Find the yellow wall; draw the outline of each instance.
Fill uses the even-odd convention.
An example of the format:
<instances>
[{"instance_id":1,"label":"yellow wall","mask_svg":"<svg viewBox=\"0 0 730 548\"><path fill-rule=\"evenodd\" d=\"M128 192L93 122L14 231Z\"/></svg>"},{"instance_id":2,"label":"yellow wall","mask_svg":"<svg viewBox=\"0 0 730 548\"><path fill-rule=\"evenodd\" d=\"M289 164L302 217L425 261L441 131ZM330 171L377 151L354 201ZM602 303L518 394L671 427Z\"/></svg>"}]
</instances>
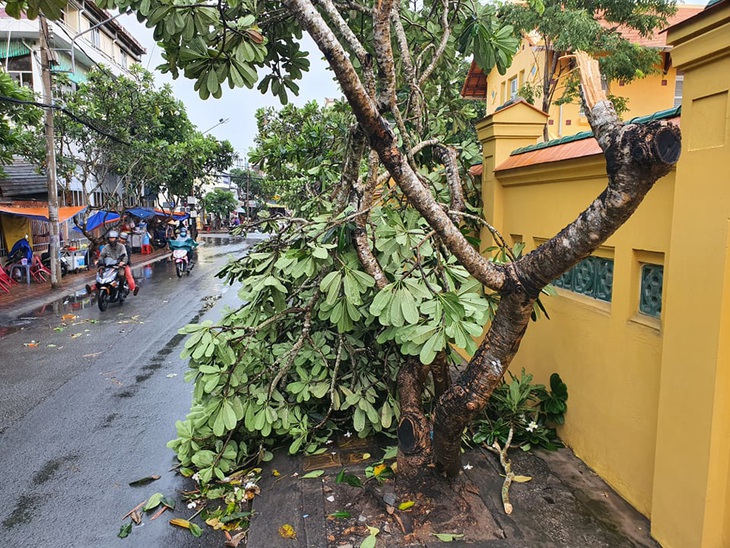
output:
<instances>
[{"instance_id":1,"label":"yellow wall","mask_svg":"<svg viewBox=\"0 0 730 548\"><path fill-rule=\"evenodd\" d=\"M669 268L671 275L666 286L668 302L660 392L652 534L667 547L730 547L730 517L728 513L728 469L730 453L730 261L728 254L730 247L730 103L730 2L726 1L669 32L668 39L673 45L673 62L686 75L682 108L683 152L678 168L675 202L683 205L674 212Z\"/></svg>"},{"instance_id":2,"label":"yellow wall","mask_svg":"<svg viewBox=\"0 0 730 548\"><path fill-rule=\"evenodd\" d=\"M569 409L560 435L576 454L644 514L650 515L661 357L660 321L638 313L641 261L662 264L669 245L674 177L671 173L659 182L630 221L606 242L596 255L614 259L612 302L607 303L559 288L559 297L542 298L551 320L543 318L530 326L511 369L518 371L523 367L540 382L547 383L552 372L558 372L569 387ZM595 198L605 188L605 163L602 156L520 169L520 173L500 174L503 190L503 235L526 242L528 251L558 232Z\"/></svg>"},{"instance_id":3,"label":"yellow wall","mask_svg":"<svg viewBox=\"0 0 730 548\"><path fill-rule=\"evenodd\" d=\"M560 430L561 438L590 466L651 521L653 536L666 548L730 548L730 0L725 0L669 31L674 66L685 74L681 124L683 136L682 156L676 170L659 181L630 220L595 255L614 258L612 300L609 304L561 289L556 297L542 299L551 317L530 326L511 369L524 368L544 384L557 371L568 385L570 396L565 425ZM476 126L484 151L483 196L486 216L509 241L524 240L529 251L564 227L604 188L606 166L601 155L494 172L514 148L540 140L540 113L521 102L487 116ZM644 316L638 312L641 262L665 265L661 320ZM665 86L668 101L674 94L673 84ZM671 107L671 103L652 106L652 111ZM649 86L648 80L632 86Z\"/></svg>"}]
</instances>

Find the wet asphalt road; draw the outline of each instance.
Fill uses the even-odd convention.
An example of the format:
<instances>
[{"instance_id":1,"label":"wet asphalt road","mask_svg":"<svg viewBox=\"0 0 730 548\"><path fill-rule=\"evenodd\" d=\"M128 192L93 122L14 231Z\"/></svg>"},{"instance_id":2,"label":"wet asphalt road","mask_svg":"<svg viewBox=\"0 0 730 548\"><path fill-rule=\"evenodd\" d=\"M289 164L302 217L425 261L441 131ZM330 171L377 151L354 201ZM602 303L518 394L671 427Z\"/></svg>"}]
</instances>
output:
<instances>
[{"instance_id":1,"label":"wet asphalt road","mask_svg":"<svg viewBox=\"0 0 730 548\"><path fill-rule=\"evenodd\" d=\"M0 507L0 546L44 548L146 547L170 546L185 548L221 545L221 537L208 532L200 539L167 523L173 517L189 518L195 511L187 509L179 494L192 485L172 471L176 459L165 443L176 436L174 421L184 418L190 406L192 387L183 380L187 362L179 358L184 340L176 331L187 323L218 318L224 305L236 305L235 288L226 287L214 276L230 253L238 255L252 242L224 237L205 239L198 252L198 262L191 275L177 280L173 263L160 262L135 270L135 277L142 280L140 293L121 306L113 304L103 313L84 292L23 316L0 328L0 459L2 503ZM176 509L151 522L147 514L126 540L117 537L124 515L156 491L176 499ZM128 482L156 473L162 478L146 486L130 487Z\"/></svg>"}]
</instances>

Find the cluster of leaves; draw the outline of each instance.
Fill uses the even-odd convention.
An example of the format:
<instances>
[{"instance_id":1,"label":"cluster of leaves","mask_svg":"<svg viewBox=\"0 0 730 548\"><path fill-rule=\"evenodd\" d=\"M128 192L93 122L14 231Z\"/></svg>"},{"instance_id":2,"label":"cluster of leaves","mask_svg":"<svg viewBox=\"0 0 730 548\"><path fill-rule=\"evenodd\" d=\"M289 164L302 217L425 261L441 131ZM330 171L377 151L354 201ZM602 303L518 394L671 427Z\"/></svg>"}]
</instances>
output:
<instances>
[{"instance_id":1,"label":"cluster of leaves","mask_svg":"<svg viewBox=\"0 0 730 548\"><path fill-rule=\"evenodd\" d=\"M564 423L564 415L567 410L568 389L556 372L550 376L550 390L540 384L532 384L533 377L523 370L518 378L510 372L510 382L504 381L493 393L487 406L480 417L474 423L472 431L472 442L479 444L484 443L490 447L496 441L504 446L512 429L511 447L519 446L526 451L535 446L553 450L563 446L555 431L555 425Z\"/></svg>"},{"instance_id":2,"label":"cluster of leaves","mask_svg":"<svg viewBox=\"0 0 730 548\"><path fill-rule=\"evenodd\" d=\"M266 174L261 182L263 193L270 195L280 195L290 208L304 211L307 207L307 201L333 186L340 179L342 159L345 155L348 138L348 129L355 120L346 104L338 102L327 108L320 107L313 100L302 107L290 105L278 110L272 108L258 109L256 113L257 129L255 144L249 155L250 162Z\"/></svg>"},{"instance_id":3,"label":"cluster of leaves","mask_svg":"<svg viewBox=\"0 0 730 548\"><path fill-rule=\"evenodd\" d=\"M474 352L475 340L494 311L496 304L444 249L431 243L432 235L421 217L394 197L373 210L375 249L390 282L380 291L361 265L350 244L354 227L347 209L334 222L324 213L308 223L292 223L254 249L249 255L228 265L220 275L230 282L240 282L239 296L244 306L227 314L218 326L209 322L185 327L181 332L189 335L183 356L191 359L187 380L195 380L194 403L186 420L178 423L178 438L171 443L183 465L196 467L203 482L223 477L252 458L262 458L275 443L287 442L290 452L317 452L334 431L354 430L359 436L391 432L400 413L395 395L397 370L408 355L418 356L426 365L442 350L459 361L452 344Z\"/></svg>"},{"instance_id":4,"label":"cluster of leaves","mask_svg":"<svg viewBox=\"0 0 730 548\"><path fill-rule=\"evenodd\" d=\"M39 109L10 101L30 101L34 99L31 91L18 85L4 70L0 67L0 96L11 100L0 101L0 175L3 175L2 164L9 164L12 160L13 155L18 155L26 157L37 157L36 145L41 141L38 136L41 131L40 122L42 113Z\"/></svg>"}]
</instances>

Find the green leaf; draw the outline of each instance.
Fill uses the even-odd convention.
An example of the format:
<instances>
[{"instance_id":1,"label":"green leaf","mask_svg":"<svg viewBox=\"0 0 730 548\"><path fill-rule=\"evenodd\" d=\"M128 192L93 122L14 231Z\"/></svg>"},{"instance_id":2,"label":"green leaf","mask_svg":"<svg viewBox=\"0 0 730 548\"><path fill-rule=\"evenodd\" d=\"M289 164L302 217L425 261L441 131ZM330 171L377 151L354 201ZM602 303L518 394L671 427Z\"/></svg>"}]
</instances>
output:
<instances>
[{"instance_id":1,"label":"green leaf","mask_svg":"<svg viewBox=\"0 0 730 548\"><path fill-rule=\"evenodd\" d=\"M346 511L340 511L329 514L330 517L337 519L348 519L352 517L350 513Z\"/></svg>"},{"instance_id":2,"label":"green leaf","mask_svg":"<svg viewBox=\"0 0 730 548\"><path fill-rule=\"evenodd\" d=\"M375 535L371 535L367 537L366 537L360 545L360 548L375 548L376 544L376 537Z\"/></svg>"},{"instance_id":3,"label":"green leaf","mask_svg":"<svg viewBox=\"0 0 730 548\"><path fill-rule=\"evenodd\" d=\"M154 494L149 498L147 502L143 508L143 511L149 511L159 506L162 502L164 495L158 492Z\"/></svg>"},{"instance_id":4,"label":"green leaf","mask_svg":"<svg viewBox=\"0 0 730 548\"><path fill-rule=\"evenodd\" d=\"M456 540L464 538L464 534L439 533L430 533L434 536L443 542L452 542Z\"/></svg>"},{"instance_id":5,"label":"green leaf","mask_svg":"<svg viewBox=\"0 0 730 548\"><path fill-rule=\"evenodd\" d=\"M128 537L132 530L132 523L130 522L121 526L117 536L122 539Z\"/></svg>"},{"instance_id":6,"label":"green leaf","mask_svg":"<svg viewBox=\"0 0 730 548\"><path fill-rule=\"evenodd\" d=\"M315 470L310 472L300 477L302 478L299 479L310 479L317 478L323 475L324 474L324 470Z\"/></svg>"},{"instance_id":7,"label":"green leaf","mask_svg":"<svg viewBox=\"0 0 730 548\"><path fill-rule=\"evenodd\" d=\"M189 523L189 530L192 535L197 538L199 538L202 536L203 532L202 528L197 525L193 523Z\"/></svg>"}]
</instances>

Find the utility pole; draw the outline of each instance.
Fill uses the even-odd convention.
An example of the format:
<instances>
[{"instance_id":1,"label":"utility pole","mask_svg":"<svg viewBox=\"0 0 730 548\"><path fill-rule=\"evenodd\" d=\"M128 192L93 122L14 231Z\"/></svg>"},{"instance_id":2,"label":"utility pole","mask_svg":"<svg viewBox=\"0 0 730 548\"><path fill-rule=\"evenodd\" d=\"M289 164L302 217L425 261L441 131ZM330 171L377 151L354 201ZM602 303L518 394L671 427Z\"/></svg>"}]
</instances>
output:
<instances>
[{"instance_id":1,"label":"utility pole","mask_svg":"<svg viewBox=\"0 0 730 548\"><path fill-rule=\"evenodd\" d=\"M49 46L49 31L46 18L39 14L43 94L43 100L46 105L44 116L46 151L46 167L50 232L50 239L49 246L51 273L51 287L58 290L61 284L59 221L59 211L56 178L56 166L54 136L54 110L50 107L53 103L51 80L51 58Z\"/></svg>"},{"instance_id":2,"label":"utility pole","mask_svg":"<svg viewBox=\"0 0 730 548\"><path fill-rule=\"evenodd\" d=\"M250 223L251 219L250 218L250 171L248 162L246 159L246 174L247 178L246 183L246 211L247 223Z\"/></svg>"}]
</instances>

